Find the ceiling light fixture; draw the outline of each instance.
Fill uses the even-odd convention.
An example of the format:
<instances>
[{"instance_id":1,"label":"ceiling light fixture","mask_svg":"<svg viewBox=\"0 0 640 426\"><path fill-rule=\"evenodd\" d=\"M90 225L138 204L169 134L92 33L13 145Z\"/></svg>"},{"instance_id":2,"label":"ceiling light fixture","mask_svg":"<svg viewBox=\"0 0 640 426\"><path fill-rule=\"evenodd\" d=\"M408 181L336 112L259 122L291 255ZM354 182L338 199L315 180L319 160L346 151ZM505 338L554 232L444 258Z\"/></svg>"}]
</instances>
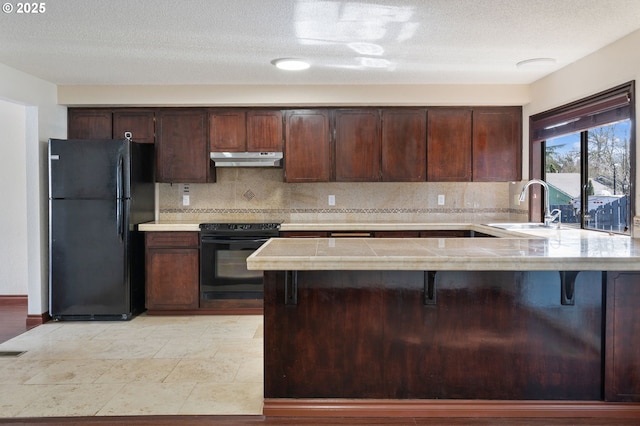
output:
<instances>
[{"instance_id":1,"label":"ceiling light fixture","mask_svg":"<svg viewBox=\"0 0 640 426\"><path fill-rule=\"evenodd\" d=\"M292 58L282 58L278 59L271 60L271 63L280 69L290 71L296 71L308 69L310 66L310 64L304 60Z\"/></svg>"},{"instance_id":2,"label":"ceiling light fixture","mask_svg":"<svg viewBox=\"0 0 640 426\"><path fill-rule=\"evenodd\" d=\"M519 68L537 68L549 66L555 64L556 60L552 58L540 57L542 58L533 58L520 61L515 65Z\"/></svg>"}]
</instances>

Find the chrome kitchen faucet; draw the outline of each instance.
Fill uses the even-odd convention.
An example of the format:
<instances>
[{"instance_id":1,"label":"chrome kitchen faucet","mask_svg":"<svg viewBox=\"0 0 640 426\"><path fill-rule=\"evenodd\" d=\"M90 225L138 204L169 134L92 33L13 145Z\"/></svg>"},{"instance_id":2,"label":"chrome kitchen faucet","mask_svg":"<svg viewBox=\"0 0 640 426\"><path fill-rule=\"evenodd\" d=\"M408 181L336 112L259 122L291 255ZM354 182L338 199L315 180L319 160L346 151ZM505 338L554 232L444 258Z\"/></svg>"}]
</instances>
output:
<instances>
[{"instance_id":1,"label":"chrome kitchen faucet","mask_svg":"<svg viewBox=\"0 0 640 426\"><path fill-rule=\"evenodd\" d=\"M557 209L550 211L549 194L549 188L548 184L544 181L540 179L532 179L527 182L523 188L519 198L519 202L524 202L526 198L527 190L532 184L541 184L544 188L544 226L550 227L553 222L558 218L558 229L561 225L561 210Z\"/></svg>"}]
</instances>

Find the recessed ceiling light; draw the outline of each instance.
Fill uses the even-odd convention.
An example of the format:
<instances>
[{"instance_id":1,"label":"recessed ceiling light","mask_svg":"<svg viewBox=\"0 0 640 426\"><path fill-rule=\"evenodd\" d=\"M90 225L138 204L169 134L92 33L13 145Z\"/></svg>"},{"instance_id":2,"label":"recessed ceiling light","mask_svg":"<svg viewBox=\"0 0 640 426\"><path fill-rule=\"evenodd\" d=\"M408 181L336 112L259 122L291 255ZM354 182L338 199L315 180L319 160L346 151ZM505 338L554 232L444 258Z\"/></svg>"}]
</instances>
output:
<instances>
[{"instance_id":1,"label":"recessed ceiling light","mask_svg":"<svg viewBox=\"0 0 640 426\"><path fill-rule=\"evenodd\" d=\"M556 60L552 58L529 58L531 59L522 60L515 65L519 68L532 68L549 66L555 64Z\"/></svg>"},{"instance_id":2,"label":"recessed ceiling light","mask_svg":"<svg viewBox=\"0 0 640 426\"><path fill-rule=\"evenodd\" d=\"M310 64L304 60L292 58L282 58L278 59L275 59L270 62L280 69L284 70L293 71L297 71L307 69L310 67Z\"/></svg>"}]
</instances>

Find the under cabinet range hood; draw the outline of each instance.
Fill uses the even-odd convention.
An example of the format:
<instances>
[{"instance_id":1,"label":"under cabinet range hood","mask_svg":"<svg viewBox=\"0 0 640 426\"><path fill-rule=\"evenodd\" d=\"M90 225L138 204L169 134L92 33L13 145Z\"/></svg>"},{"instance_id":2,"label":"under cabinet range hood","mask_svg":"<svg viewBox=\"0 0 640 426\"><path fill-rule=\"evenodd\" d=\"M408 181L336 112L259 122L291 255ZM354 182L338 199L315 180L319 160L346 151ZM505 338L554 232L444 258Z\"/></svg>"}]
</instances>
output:
<instances>
[{"instance_id":1,"label":"under cabinet range hood","mask_svg":"<svg viewBox=\"0 0 640 426\"><path fill-rule=\"evenodd\" d=\"M214 163L214 167L282 167L283 152L210 152L210 158Z\"/></svg>"}]
</instances>

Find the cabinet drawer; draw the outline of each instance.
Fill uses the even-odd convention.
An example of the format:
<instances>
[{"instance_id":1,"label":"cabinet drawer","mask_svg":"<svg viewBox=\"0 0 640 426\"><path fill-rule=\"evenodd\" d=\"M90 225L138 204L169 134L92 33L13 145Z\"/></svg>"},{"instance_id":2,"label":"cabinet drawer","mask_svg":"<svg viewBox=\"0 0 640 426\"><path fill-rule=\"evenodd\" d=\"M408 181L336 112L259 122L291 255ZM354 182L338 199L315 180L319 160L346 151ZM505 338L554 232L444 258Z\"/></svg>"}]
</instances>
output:
<instances>
[{"instance_id":1,"label":"cabinet drawer","mask_svg":"<svg viewBox=\"0 0 640 426\"><path fill-rule=\"evenodd\" d=\"M199 243L199 233L195 232L146 232L146 247L198 247Z\"/></svg>"}]
</instances>

